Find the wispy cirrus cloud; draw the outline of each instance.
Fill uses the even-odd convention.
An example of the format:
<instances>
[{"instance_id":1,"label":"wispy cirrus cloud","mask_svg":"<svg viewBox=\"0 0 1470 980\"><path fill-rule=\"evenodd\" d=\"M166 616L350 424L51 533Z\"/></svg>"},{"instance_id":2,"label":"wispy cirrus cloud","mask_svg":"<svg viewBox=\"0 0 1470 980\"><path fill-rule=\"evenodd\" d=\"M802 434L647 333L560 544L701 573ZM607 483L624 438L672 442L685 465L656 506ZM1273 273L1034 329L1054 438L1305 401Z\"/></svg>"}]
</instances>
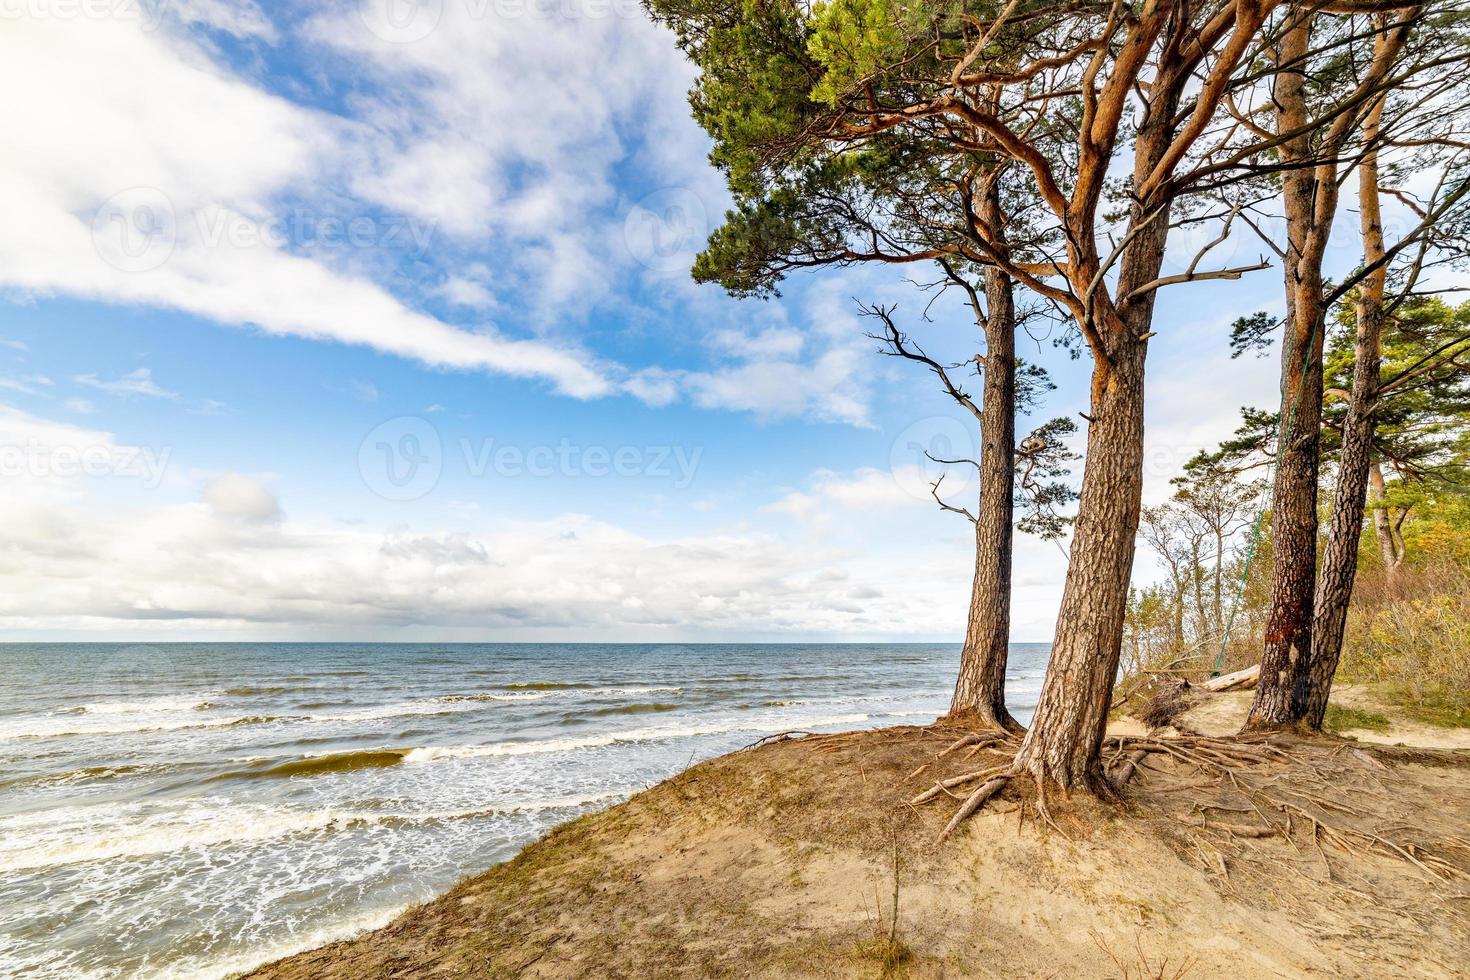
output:
<instances>
[{"instance_id":1,"label":"wispy cirrus cloud","mask_svg":"<svg viewBox=\"0 0 1470 980\"><path fill-rule=\"evenodd\" d=\"M74 376L73 380L78 384L117 396L128 397L134 396L174 400L179 397L177 392L161 387L152 379L151 370L146 367L141 367L118 377L105 379L94 373Z\"/></svg>"}]
</instances>

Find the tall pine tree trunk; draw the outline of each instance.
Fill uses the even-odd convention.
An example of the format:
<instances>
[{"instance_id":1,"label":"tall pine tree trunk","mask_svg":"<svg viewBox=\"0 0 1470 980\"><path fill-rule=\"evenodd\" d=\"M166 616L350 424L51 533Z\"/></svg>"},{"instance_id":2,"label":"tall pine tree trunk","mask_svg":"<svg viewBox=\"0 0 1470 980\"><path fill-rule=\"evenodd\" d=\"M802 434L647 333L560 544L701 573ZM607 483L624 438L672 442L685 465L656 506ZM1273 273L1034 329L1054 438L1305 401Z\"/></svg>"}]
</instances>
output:
<instances>
[{"instance_id":1,"label":"tall pine tree trunk","mask_svg":"<svg viewBox=\"0 0 1470 980\"><path fill-rule=\"evenodd\" d=\"M1322 398L1323 304L1322 261L1335 207L1325 207L1324 195L1335 195L1335 181L1319 179L1318 168L1308 164L1311 154L1304 72L1310 41L1311 14L1298 8L1291 13L1297 22L1285 32L1280 45L1273 94L1278 110L1278 132L1301 132L1281 145L1282 160L1299 165L1282 174L1288 240L1284 265L1288 316L1283 336L1280 435L1272 500L1272 560L1270 598L1258 687L1245 727L1270 728L1294 724L1305 696L1316 573L1318 463Z\"/></svg>"},{"instance_id":2,"label":"tall pine tree trunk","mask_svg":"<svg viewBox=\"0 0 1470 980\"><path fill-rule=\"evenodd\" d=\"M981 423L980 483L975 525L975 568L965 642L950 713L951 719L975 726L1019 731L1005 704L1005 679L1008 657L1012 569L1016 383L1014 291L1009 277L993 268L985 273L987 314L985 322L986 347ZM996 185L992 179L987 190L984 219L998 229L1001 222Z\"/></svg>"},{"instance_id":3,"label":"tall pine tree trunk","mask_svg":"<svg viewBox=\"0 0 1470 980\"><path fill-rule=\"evenodd\" d=\"M1307 692L1301 709L1302 721L1312 729L1321 729L1343 643L1346 620L1356 574L1374 436L1374 416L1379 390L1386 268L1381 266L1362 281L1357 302L1354 375L1348 412L1343 425L1341 460L1327 542L1324 548L1314 616ZM1364 138L1370 148L1359 165L1360 222L1365 266L1383 260L1385 247L1380 211L1377 153L1371 148L1377 137L1383 106L1382 99L1373 106L1364 128Z\"/></svg>"},{"instance_id":4,"label":"tall pine tree trunk","mask_svg":"<svg viewBox=\"0 0 1470 980\"><path fill-rule=\"evenodd\" d=\"M1130 217L1130 242L1123 252L1116 293L1120 302L1098 309L1094 329L1103 349L1094 349L1088 433L1078 511L1048 669L1030 729L1016 759L1016 770L1027 772L1040 783L1112 793L1101 771L1100 752L1119 663L1142 500L1145 364L1156 293L1141 288L1158 278L1166 247L1171 208L1168 202L1135 200ZM1135 139L1135 182L1140 182L1160 164L1171 137L1179 97L1176 84L1158 82L1161 89ZM1084 267L1077 282L1086 283L1097 274L1095 267Z\"/></svg>"},{"instance_id":5,"label":"tall pine tree trunk","mask_svg":"<svg viewBox=\"0 0 1470 980\"><path fill-rule=\"evenodd\" d=\"M1098 758L1119 661L1142 491L1145 341L1118 333L1111 359L1095 364L1085 465L1069 565L1048 670L1030 731L1017 757L1017 767L1041 781L1065 788L1105 789Z\"/></svg>"},{"instance_id":6,"label":"tall pine tree trunk","mask_svg":"<svg viewBox=\"0 0 1470 980\"><path fill-rule=\"evenodd\" d=\"M1338 205L1338 164L1357 125L1376 109L1375 95L1407 42L1415 18L1395 14L1391 28L1381 19L1371 61L1346 112L1325 128L1321 141L1314 145L1306 85L1313 20L1321 6L1298 2L1289 14L1294 19L1280 43L1273 85L1278 131L1286 137L1280 146L1288 240L1284 262L1288 317L1283 339L1283 373L1279 452L1272 501L1273 558L1271 591L1258 688L1246 725L1249 730L1294 726L1318 695L1313 694L1312 654L1317 565L1317 499L1322 398L1322 358L1325 316L1322 266ZM1354 118L1359 105L1366 116Z\"/></svg>"}]
</instances>

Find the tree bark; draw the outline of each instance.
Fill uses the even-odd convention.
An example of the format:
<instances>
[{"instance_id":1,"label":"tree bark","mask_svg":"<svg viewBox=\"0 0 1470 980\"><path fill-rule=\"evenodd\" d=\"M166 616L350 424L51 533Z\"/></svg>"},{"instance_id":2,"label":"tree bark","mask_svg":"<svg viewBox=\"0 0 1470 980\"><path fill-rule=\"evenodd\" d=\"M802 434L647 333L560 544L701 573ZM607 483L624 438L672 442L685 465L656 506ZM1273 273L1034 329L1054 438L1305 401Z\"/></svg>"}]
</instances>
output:
<instances>
[{"instance_id":1,"label":"tree bark","mask_svg":"<svg viewBox=\"0 0 1470 980\"><path fill-rule=\"evenodd\" d=\"M1225 622L1223 596L1223 566L1226 538L1218 524L1215 530L1215 548L1212 593L1212 609L1213 615L1212 636L1224 642Z\"/></svg>"},{"instance_id":2,"label":"tree bark","mask_svg":"<svg viewBox=\"0 0 1470 980\"><path fill-rule=\"evenodd\" d=\"M1387 496L1386 484L1380 462L1374 459L1369 468L1369 497L1375 504L1372 514L1376 538L1390 593L1397 594L1399 572L1403 559L1403 550L1393 527L1391 517L1385 503Z\"/></svg>"},{"instance_id":3,"label":"tree bark","mask_svg":"<svg viewBox=\"0 0 1470 980\"><path fill-rule=\"evenodd\" d=\"M1315 731L1322 726L1342 648L1347 615L1354 584L1362 532L1379 390L1386 267L1380 267L1361 282L1357 301L1354 374L1348 412L1343 425L1340 467L1316 597L1307 690L1301 709L1302 723ZM1371 148L1376 140L1384 102L1378 100L1365 123L1364 138L1370 148L1359 165L1360 220L1364 265L1371 266L1385 257L1385 245L1381 221L1377 153Z\"/></svg>"},{"instance_id":4,"label":"tree bark","mask_svg":"<svg viewBox=\"0 0 1470 980\"><path fill-rule=\"evenodd\" d=\"M979 464L979 495L975 525L975 568L965 642L949 717L972 726L1018 731L1020 727L1007 711L1005 700L1005 680L1008 658L1014 524L1013 515L1016 385L1014 290L1009 276L992 267L985 272L987 313L985 321L986 349L981 414L981 450ZM987 194L987 209L1000 222L997 196L993 181Z\"/></svg>"},{"instance_id":5,"label":"tree bark","mask_svg":"<svg viewBox=\"0 0 1470 980\"><path fill-rule=\"evenodd\" d=\"M1288 317L1283 337L1280 433L1271 508L1273 544L1269 611L1266 623L1260 682L1245 727L1252 730L1293 725L1305 698L1316 573L1317 501L1322 394L1323 310L1322 261L1335 209L1336 181L1319 179L1318 168L1306 164L1311 155L1305 85L1302 67L1309 51L1311 15L1298 8L1291 14L1298 19L1281 40L1273 92L1278 111L1278 131L1303 133L1281 145L1282 161L1299 165L1283 172L1283 192L1288 238L1284 267Z\"/></svg>"},{"instance_id":6,"label":"tree bark","mask_svg":"<svg viewBox=\"0 0 1470 980\"><path fill-rule=\"evenodd\" d=\"M1017 767L1043 782L1067 788L1105 789L1098 758L1118 666L1142 492L1144 372L1146 342L1133 337L1118 345L1110 363L1101 360L1095 365L1085 465L1069 565L1048 670L1031 728L1016 759Z\"/></svg>"},{"instance_id":7,"label":"tree bark","mask_svg":"<svg viewBox=\"0 0 1470 980\"><path fill-rule=\"evenodd\" d=\"M1314 697L1310 694L1317 565L1317 498L1322 400L1322 358L1325 317L1322 266L1337 209L1339 195L1338 162L1352 133L1375 110L1374 89L1387 78L1411 31L1414 17L1395 17L1392 27L1380 19L1372 60L1355 91L1366 97L1360 104L1365 116L1356 118L1352 107L1327 126L1319 144L1314 146L1305 80L1309 65L1312 23L1320 8L1303 2L1291 9L1292 21L1281 41L1273 87L1279 133L1297 133L1280 144L1288 241L1284 263L1288 319L1283 338L1281 433L1272 503L1273 531L1272 587L1264 638L1261 681L1245 727L1252 730L1295 726Z\"/></svg>"},{"instance_id":8,"label":"tree bark","mask_svg":"<svg viewBox=\"0 0 1470 980\"><path fill-rule=\"evenodd\" d=\"M1094 349L1087 445L1070 558L1048 668L1031 726L1016 759L1016 771L1027 772L1041 784L1112 794L1099 759L1120 658L1142 495L1145 361L1156 293L1134 291L1158 277L1167 241L1170 203L1135 199L1130 215L1131 241L1123 252L1116 295L1122 298L1116 307L1105 303L1097 312L1095 328L1103 349ZM1172 80L1157 79L1154 100L1135 141L1135 184L1161 162L1172 134L1179 88ZM1080 292L1096 273L1096 255L1074 256L1074 288Z\"/></svg>"}]
</instances>

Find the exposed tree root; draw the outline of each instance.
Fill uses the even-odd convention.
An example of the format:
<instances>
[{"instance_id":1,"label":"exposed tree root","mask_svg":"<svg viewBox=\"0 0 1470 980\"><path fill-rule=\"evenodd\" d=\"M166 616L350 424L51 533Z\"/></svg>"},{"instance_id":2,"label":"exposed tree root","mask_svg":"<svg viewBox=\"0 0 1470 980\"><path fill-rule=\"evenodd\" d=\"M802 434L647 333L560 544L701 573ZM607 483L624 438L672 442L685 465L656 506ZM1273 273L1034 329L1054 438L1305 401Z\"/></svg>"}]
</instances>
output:
<instances>
[{"instance_id":1,"label":"exposed tree root","mask_svg":"<svg viewBox=\"0 0 1470 980\"><path fill-rule=\"evenodd\" d=\"M1191 808L1197 819L1184 819L1186 825L1242 842L1277 838L1316 849L1331 880L1331 869L1323 845L1361 856L1375 854L1408 863L1434 882L1470 879L1470 866L1455 863L1393 832L1395 828L1366 826L1375 815L1357 803L1353 780L1368 780L1378 785L1391 768L1371 753L1345 745L1330 748L1319 741L1290 741L1277 733L1253 733L1229 738L1110 736L1104 741L1100 772L1089 783L1090 795L1107 802L1117 801L1131 780L1150 773L1150 793L1190 792L1201 795ZM1005 761L940 778L907 801L916 807L943 798L960 802L935 842L942 842L1022 775L1035 782L1035 794L1026 802L1047 826L1066 836L1050 811L1046 781L1017 768L1015 756L1020 740L995 733L967 733L908 775L916 779L958 752L992 752ZM1470 854L1470 841L1451 837L1443 845ZM967 797L953 791L977 784ZM1163 765L1149 764L1155 756Z\"/></svg>"},{"instance_id":2,"label":"exposed tree root","mask_svg":"<svg viewBox=\"0 0 1470 980\"><path fill-rule=\"evenodd\" d=\"M1013 755L1015 746L1019 745L1019 736L1008 732L989 731L982 733L969 733L961 737L937 754L933 761L920 766L907 775L906 779L916 778L941 760L952 753L968 749L961 758L966 761L972 758L981 751L1003 747L1011 747L1009 754ZM914 800L915 804L925 800ZM960 784L951 782L949 786Z\"/></svg>"},{"instance_id":3,"label":"exposed tree root","mask_svg":"<svg viewBox=\"0 0 1470 980\"><path fill-rule=\"evenodd\" d=\"M801 730L790 730L765 736L744 747L743 751L749 751L770 744L791 740L808 738L813 736L812 732Z\"/></svg>"},{"instance_id":4,"label":"exposed tree root","mask_svg":"<svg viewBox=\"0 0 1470 980\"><path fill-rule=\"evenodd\" d=\"M947 792L955 787L978 780L993 778L1011 770L1011 763L1000 766L963 774L938 781L933 787L917 795L908 802L915 806L925 803L942 795L954 795Z\"/></svg>"},{"instance_id":5,"label":"exposed tree root","mask_svg":"<svg viewBox=\"0 0 1470 980\"><path fill-rule=\"evenodd\" d=\"M1149 753L1147 749L1136 749L1128 754L1113 770L1112 777L1114 784L1120 788L1124 787L1131 778L1138 770L1142 763Z\"/></svg>"},{"instance_id":6,"label":"exposed tree root","mask_svg":"<svg viewBox=\"0 0 1470 980\"><path fill-rule=\"evenodd\" d=\"M936 842L942 842L965 820L980 808L987 801L1006 786L1012 777L1008 772L990 779L979 787L971 796L967 798L940 834Z\"/></svg>"}]
</instances>

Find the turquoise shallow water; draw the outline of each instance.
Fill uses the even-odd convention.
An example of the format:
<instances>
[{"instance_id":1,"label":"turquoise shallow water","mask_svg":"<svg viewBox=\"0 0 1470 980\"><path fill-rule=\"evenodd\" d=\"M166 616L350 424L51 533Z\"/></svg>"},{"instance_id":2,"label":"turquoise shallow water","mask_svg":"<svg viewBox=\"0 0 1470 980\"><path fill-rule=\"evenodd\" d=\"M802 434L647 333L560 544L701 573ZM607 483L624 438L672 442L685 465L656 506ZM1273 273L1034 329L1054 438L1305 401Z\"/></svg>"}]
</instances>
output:
<instances>
[{"instance_id":1,"label":"turquoise shallow water","mask_svg":"<svg viewBox=\"0 0 1470 980\"><path fill-rule=\"evenodd\" d=\"M554 823L609 805L690 765L776 732L925 723L944 711L959 653L957 645L740 645L0 644L0 909L0 974L45 977L214 977L383 923L397 912L508 856ZM1038 693L1048 645L1013 645L1009 687L1012 711L1025 721Z\"/></svg>"}]
</instances>

